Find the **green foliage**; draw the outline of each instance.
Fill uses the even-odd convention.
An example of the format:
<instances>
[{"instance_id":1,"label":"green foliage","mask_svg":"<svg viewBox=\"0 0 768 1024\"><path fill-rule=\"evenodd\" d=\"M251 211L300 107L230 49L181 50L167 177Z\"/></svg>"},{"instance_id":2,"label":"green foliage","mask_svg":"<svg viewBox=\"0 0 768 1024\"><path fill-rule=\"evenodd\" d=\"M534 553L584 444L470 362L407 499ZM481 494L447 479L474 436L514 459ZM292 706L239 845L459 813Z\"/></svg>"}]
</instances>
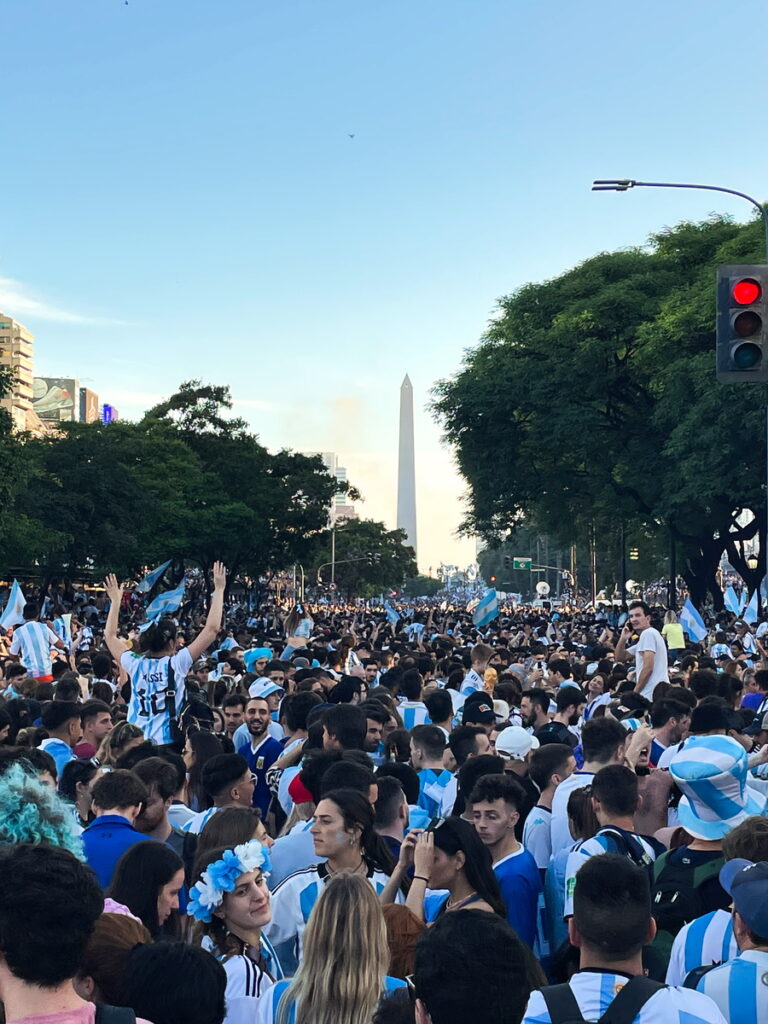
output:
<instances>
[{"instance_id":1,"label":"green foliage","mask_svg":"<svg viewBox=\"0 0 768 1024\"><path fill-rule=\"evenodd\" d=\"M442 582L438 579L422 575L418 575L412 578L407 579L402 590L403 594L408 597L432 597L440 591L442 587Z\"/></svg>"},{"instance_id":2,"label":"green foliage","mask_svg":"<svg viewBox=\"0 0 768 1024\"><path fill-rule=\"evenodd\" d=\"M415 577L417 570L413 548L405 545L406 533L402 530L387 530L383 523L370 520L348 520L335 529L335 582L343 594L370 597L392 588L401 589L405 579ZM315 581L319 570L324 585L331 581L331 538L329 530L318 544L313 558L305 568L311 569L311 579Z\"/></svg>"},{"instance_id":3,"label":"green foliage","mask_svg":"<svg viewBox=\"0 0 768 1024\"><path fill-rule=\"evenodd\" d=\"M113 569L121 573L136 572L141 565L171 557L193 561L208 569L215 559L224 559L232 574L242 571L254 576L309 557L327 526L328 510L339 485L319 460L287 451L270 454L239 420L227 419L225 413L231 406L228 389L192 382L184 383L172 398L150 410L139 423L67 424L55 436L39 439L5 438L24 468L24 479L9 503L9 524L0 542L0 558L5 566L40 563L46 573L76 572L85 568Z\"/></svg>"},{"instance_id":4,"label":"green foliage","mask_svg":"<svg viewBox=\"0 0 768 1024\"><path fill-rule=\"evenodd\" d=\"M652 237L649 248L598 255L552 281L528 285L501 301L498 315L478 347L468 352L458 374L435 385L433 407L471 491L463 529L493 542L526 521L566 544L583 539L595 519L605 524L625 522L649 532L672 531L683 559L682 567L695 598L701 601L707 588L719 599L715 573L722 551L754 587L765 571L765 560L752 574L744 562L741 544L755 533L756 523L742 530L736 526L734 512L748 508L764 523L765 389L758 385L718 386L714 370L714 270L719 263L758 262L763 259L761 224L739 227L720 217L700 224L685 223Z\"/></svg>"}]
</instances>

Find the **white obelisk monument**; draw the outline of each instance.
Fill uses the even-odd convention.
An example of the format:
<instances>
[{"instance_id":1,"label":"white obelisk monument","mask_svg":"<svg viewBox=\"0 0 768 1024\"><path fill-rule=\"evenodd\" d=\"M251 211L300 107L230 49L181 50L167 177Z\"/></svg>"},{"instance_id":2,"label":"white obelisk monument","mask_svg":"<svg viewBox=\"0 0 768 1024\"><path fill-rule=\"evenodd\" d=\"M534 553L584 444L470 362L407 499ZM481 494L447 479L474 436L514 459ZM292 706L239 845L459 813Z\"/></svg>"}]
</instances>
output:
<instances>
[{"instance_id":1,"label":"white obelisk monument","mask_svg":"<svg viewBox=\"0 0 768 1024\"><path fill-rule=\"evenodd\" d=\"M409 377L406 373L400 388L399 452L398 465L397 518L397 528L405 530L408 544L417 550L414 436L413 400L413 388Z\"/></svg>"}]
</instances>

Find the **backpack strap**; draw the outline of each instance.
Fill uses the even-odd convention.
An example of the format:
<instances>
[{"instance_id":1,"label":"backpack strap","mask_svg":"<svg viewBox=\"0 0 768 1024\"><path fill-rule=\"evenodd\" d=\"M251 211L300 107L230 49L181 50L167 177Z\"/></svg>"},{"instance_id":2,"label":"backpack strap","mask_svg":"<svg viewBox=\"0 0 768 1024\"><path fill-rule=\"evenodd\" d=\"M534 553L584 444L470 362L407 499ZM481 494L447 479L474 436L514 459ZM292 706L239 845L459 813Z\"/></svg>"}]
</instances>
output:
<instances>
[{"instance_id":1,"label":"backpack strap","mask_svg":"<svg viewBox=\"0 0 768 1024\"><path fill-rule=\"evenodd\" d=\"M715 968L721 965L722 961L720 962L707 965L702 965L692 970L685 978L683 983L683 987L690 989L696 990L700 981L704 976Z\"/></svg>"},{"instance_id":2,"label":"backpack strap","mask_svg":"<svg viewBox=\"0 0 768 1024\"><path fill-rule=\"evenodd\" d=\"M551 1024L575 1024L586 1023L575 996L569 984L561 984L543 987L540 991L545 1001Z\"/></svg>"},{"instance_id":3,"label":"backpack strap","mask_svg":"<svg viewBox=\"0 0 768 1024\"><path fill-rule=\"evenodd\" d=\"M168 668L168 679L167 686L165 690L165 698L166 708L172 721L177 719L176 695L175 680L175 675L171 660L169 657Z\"/></svg>"},{"instance_id":4,"label":"backpack strap","mask_svg":"<svg viewBox=\"0 0 768 1024\"><path fill-rule=\"evenodd\" d=\"M136 1024L136 1013L129 1007L120 1007L101 1003L97 1003L95 1011L95 1024Z\"/></svg>"},{"instance_id":5,"label":"backpack strap","mask_svg":"<svg viewBox=\"0 0 768 1024\"><path fill-rule=\"evenodd\" d=\"M649 999L659 991L667 987L663 984L641 975L631 977L629 982L623 987L611 1003L597 1024L632 1024L639 1012Z\"/></svg>"},{"instance_id":6,"label":"backpack strap","mask_svg":"<svg viewBox=\"0 0 768 1024\"><path fill-rule=\"evenodd\" d=\"M648 869L652 865L653 860L636 837L617 828L608 825L599 829L597 835L605 835L611 837L624 851L627 856L638 866Z\"/></svg>"}]
</instances>

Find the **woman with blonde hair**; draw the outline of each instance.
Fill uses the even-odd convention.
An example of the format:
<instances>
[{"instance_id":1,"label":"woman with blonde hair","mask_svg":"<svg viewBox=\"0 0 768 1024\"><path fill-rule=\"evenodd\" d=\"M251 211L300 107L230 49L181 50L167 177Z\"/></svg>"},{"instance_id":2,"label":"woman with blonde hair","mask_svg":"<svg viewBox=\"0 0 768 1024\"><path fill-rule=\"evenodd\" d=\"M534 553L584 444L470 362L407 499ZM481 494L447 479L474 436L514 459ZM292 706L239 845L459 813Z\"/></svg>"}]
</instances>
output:
<instances>
[{"instance_id":1,"label":"woman with blonde hair","mask_svg":"<svg viewBox=\"0 0 768 1024\"><path fill-rule=\"evenodd\" d=\"M144 734L139 727L124 720L117 723L111 731L104 737L96 755L99 765L105 768L114 769L120 756L144 741Z\"/></svg>"},{"instance_id":2,"label":"woman with blonde hair","mask_svg":"<svg viewBox=\"0 0 768 1024\"><path fill-rule=\"evenodd\" d=\"M367 879L359 875L343 872L330 878L311 913L304 936L305 954L293 980L279 982L260 1006L259 1024L369 1024L383 995L404 986L405 982L386 975L390 957L384 916L376 894Z\"/></svg>"}]
</instances>

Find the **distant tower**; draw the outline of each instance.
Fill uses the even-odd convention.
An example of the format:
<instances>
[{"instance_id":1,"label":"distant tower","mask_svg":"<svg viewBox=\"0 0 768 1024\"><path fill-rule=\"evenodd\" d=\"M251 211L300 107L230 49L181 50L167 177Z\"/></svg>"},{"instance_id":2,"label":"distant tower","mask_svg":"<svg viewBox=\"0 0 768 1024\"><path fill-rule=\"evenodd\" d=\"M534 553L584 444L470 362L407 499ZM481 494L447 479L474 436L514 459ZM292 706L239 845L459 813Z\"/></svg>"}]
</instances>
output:
<instances>
[{"instance_id":1,"label":"distant tower","mask_svg":"<svg viewBox=\"0 0 768 1024\"><path fill-rule=\"evenodd\" d=\"M417 550L414 438L413 401L413 388L409 377L406 373L400 388L399 452L398 467L397 518L397 527L406 531L408 544Z\"/></svg>"}]
</instances>

